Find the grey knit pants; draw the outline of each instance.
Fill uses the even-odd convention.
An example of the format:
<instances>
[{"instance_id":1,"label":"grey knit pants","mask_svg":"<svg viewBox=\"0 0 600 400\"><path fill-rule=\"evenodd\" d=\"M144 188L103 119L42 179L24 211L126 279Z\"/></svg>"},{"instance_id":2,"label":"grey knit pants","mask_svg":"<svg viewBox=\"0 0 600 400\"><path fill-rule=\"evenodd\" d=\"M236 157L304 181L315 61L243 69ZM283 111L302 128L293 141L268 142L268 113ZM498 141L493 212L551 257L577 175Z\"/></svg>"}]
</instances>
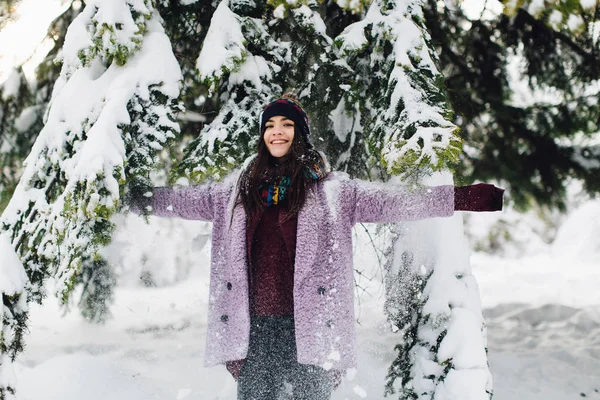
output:
<instances>
[{"instance_id":1,"label":"grey knit pants","mask_svg":"<svg viewBox=\"0 0 600 400\"><path fill-rule=\"evenodd\" d=\"M297 362L294 321L292 316L282 316L264 317L252 317L248 356L238 379L237 400L329 400L332 392L332 383L325 370L317 366L301 364Z\"/></svg>"}]
</instances>

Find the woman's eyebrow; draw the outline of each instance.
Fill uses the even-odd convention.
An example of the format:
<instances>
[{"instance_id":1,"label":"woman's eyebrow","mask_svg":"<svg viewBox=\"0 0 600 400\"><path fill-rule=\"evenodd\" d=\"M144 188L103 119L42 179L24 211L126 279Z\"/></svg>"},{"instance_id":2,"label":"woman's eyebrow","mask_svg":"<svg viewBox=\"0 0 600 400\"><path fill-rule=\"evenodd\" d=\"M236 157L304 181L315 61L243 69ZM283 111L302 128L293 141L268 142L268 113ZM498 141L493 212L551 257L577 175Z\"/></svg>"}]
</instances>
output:
<instances>
[{"instance_id":1,"label":"woman's eyebrow","mask_svg":"<svg viewBox=\"0 0 600 400\"><path fill-rule=\"evenodd\" d=\"M288 121L292 122L294 121L288 118L285 117L280 120L282 121ZM271 122L272 123L276 122L271 118L270 118L265 122L267 123Z\"/></svg>"}]
</instances>

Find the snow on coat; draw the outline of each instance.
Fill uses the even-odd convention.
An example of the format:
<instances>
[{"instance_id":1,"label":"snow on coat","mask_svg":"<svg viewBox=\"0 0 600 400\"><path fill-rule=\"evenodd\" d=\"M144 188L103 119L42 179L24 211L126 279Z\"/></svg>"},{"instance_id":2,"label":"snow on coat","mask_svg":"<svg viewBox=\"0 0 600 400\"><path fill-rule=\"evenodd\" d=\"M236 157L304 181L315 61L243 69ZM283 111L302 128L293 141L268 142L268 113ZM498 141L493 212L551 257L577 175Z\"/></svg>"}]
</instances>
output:
<instances>
[{"instance_id":1,"label":"snow on coat","mask_svg":"<svg viewBox=\"0 0 600 400\"><path fill-rule=\"evenodd\" d=\"M356 180L341 172L332 172L324 179L308 187L305 202L298 215L296 253L294 279L294 313L298 363L319 365L326 369L344 370L356 366L352 235L352 227L358 222L397 222L451 216L454 208L453 186L427 187L413 190L400 186ZM246 213L241 205L234 208L238 173L231 175L223 181L188 187L163 187L154 189L153 214L158 216L213 221L208 326L205 359L206 367L245 358L248 352L250 324L247 251L246 246Z\"/></svg>"}]
</instances>

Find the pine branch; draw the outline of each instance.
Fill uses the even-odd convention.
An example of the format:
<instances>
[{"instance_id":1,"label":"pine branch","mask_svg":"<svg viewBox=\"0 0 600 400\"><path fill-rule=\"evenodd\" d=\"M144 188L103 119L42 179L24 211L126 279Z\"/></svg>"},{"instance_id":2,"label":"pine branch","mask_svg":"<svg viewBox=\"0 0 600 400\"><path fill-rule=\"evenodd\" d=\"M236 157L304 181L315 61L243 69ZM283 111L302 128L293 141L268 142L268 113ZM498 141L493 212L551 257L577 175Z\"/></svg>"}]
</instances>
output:
<instances>
[{"instance_id":1,"label":"pine branch","mask_svg":"<svg viewBox=\"0 0 600 400\"><path fill-rule=\"evenodd\" d=\"M593 72L592 79L598 79L600 76L600 68L597 67L598 62L593 45L591 52L589 52L578 44L570 37L564 33L550 28L542 21L537 19L521 7L515 16L513 24L516 26L528 25L547 32L549 35L563 43L583 59L583 63L590 64L594 67L590 70Z\"/></svg>"}]
</instances>

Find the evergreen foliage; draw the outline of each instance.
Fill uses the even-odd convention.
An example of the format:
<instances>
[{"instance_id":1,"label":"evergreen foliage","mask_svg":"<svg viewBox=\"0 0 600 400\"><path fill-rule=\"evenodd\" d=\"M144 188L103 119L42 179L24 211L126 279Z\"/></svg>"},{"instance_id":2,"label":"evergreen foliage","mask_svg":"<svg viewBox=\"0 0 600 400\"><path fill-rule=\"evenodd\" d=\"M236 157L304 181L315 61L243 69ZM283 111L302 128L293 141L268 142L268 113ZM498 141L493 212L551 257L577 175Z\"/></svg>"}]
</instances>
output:
<instances>
[{"instance_id":1,"label":"evergreen foliage","mask_svg":"<svg viewBox=\"0 0 600 400\"><path fill-rule=\"evenodd\" d=\"M14 380L9 378L5 381L7 375L12 375L12 364L15 360L18 354L24 350L24 337L27 332L27 322L28 314L27 295L21 291L15 293L0 293L2 297L2 303L0 311L2 326L0 333L0 372L3 372L3 378L0 382L0 399L14 399L15 391L14 384Z\"/></svg>"},{"instance_id":2,"label":"evergreen foliage","mask_svg":"<svg viewBox=\"0 0 600 400\"><path fill-rule=\"evenodd\" d=\"M31 82L27 82L21 67L17 68L12 75L2 86L6 86L10 82L20 81L18 95L0 96L0 152L0 163L3 167L0 171L0 213L3 211L14 191L23 171L22 165L44 124L43 120L48 108L54 85L60 74L60 64L55 62L58 53L62 48L67 29L79 12L71 5L52 22L48 30L48 36L54 40L54 46L47 55L37 67L35 79ZM4 94L7 89L0 89Z\"/></svg>"},{"instance_id":3,"label":"evergreen foliage","mask_svg":"<svg viewBox=\"0 0 600 400\"><path fill-rule=\"evenodd\" d=\"M114 285L114 278L97 251L109 242L114 227L110 219L118 207L126 178L137 188L148 185L148 171L157 164L157 155L180 130L174 116L180 109L178 98L181 75L159 17L150 1L112 2L88 1L86 7L71 23L61 54L62 70L54 87L46 121L25 163L25 169L18 185L0 220L0 229L8 235L24 268L30 283L14 296L3 295L4 308L11 311L11 319L3 319L3 337L10 337L11 341L3 345L2 354L11 354L11 362L23 346L22 332L26 327L27 313L21 302L41 302L45 295L44 282L49 276L55 281L56 295L66 304L79 275L88 288L81 302L100 304L100 308L86 308L89 319L101 319L106 314L103 308L111 293L105 289ZM15 389L2 384L3 400ZM3 356L0 370L10 367Z\"/></svg>"},{"instance_id":4,"label":"evergreen foliage","mask_svg":"<svg viewBox=\"0 0 600 400\"><path fill-rule=\"evenodd\" d=\"M429 35L424 26L420 1L374 1L364 19L348 27L335 41L348 59L350 65L360 70L360 79L356 81L363 104L363 125L367 127L366 137L371 149L380 154L382 164L388 174L399 175L405 178L443 169L456 160L461 149L456 127L451 121L452 114L445 99L443 77L437 67L437 57L429 44Z\"/></svg>"},{"instance_id":5,"label":"evergreen foliage","mask_svg":"<svg viewBox=\"0 0 600 400\"><path fill-rule=\"evenodd\" d=\"M396 242L392 240L392 244L387 250L385 267L386 271L386 301L385 308L394 330L402 336L402 341L394 348L399 354L389 367L385 392L386 396L398 393L399 399L418 399L419 395L412 384L412 367L414 363L416 346L422 345L419 339L418 331L423 321L422 309L425 302L422 296L428 276L420 276L414 270L414 255L407 251L399 255L401 262L398 273L394 273L394 256L393 248ZM399 234L394 237L399 240ZM399 386L398 390L395 385Z\"/></svg>"},{"instance_id":6,"label":"evergreen foliage","mask_svg":"<svg viewBox=\"0 0 600 400\"><path fill-rule=\"evenodd\" d=\"M4 209L15 188L20 176L20 165L33 144L32 138L30 133L39 127L41 116L40 108L32 105L33 95L21 69L15 69L0 87L0 163L1 167L0 172L0 212Z\"/></svg>"},{"instance_id":7,"label":"evergreen foliage","mask_svg":"<svg viewBox=\"0 0 600 400\"><path fill-rule=\"evenodd\" d=\"M173 161L181 161L183 147L196 137L206 122L212 120L216 112L211 102L205 102L208 92L207 87L202 84L196 65L197 60L209 27L212 15L215 9L212 1L187 1L183 5L177 0L165 0L157 4L157 9L164 20L165 30L171 41L174 54L179 63L183 77L181 93L179 99L185 106L185 112L178 114L177 118L181 128L181 135L178 148L173 148L170 154Z\"/></svg>"},{"instance_id":8,"label":"evergreen foliage","mask_svg":"<svg viewBox=\"0 0 600 400\"><path fill-rule=\"evenodd\" d=\"M461 156L458 172L462 185L477 180L500 180L509 188L510 198L521 209L537 204L565 209L566 182L573 178L580 180L590 194L599 193L600 181L596 178L600 172L600 152L597 141L600 117L597 82L600 76L599 47L597 24L599 13L597 2L594 7L584 7L585 1L552 1L551 7L535 8L536 2L510 2L509 15L503 14L495 18L468 20L457 3L440 9L435 1L429 0L425 12L426 25L439 52L452 106L458 117L457 123L468 148ZM516 86L515 61L523 60L521 71L528 87ZM569 27L568 20L584 22Z\"/></svg>"},{"instance_id":9,"label":"evergreen foliage","mask_svg":"<svg viewBox=\"0 0 600 400\"><path fill-rule=\"evenodd\" d=\"M595 120L598 114L593 83L598 75L598 40L594 33L598 6L592 1L553 1L545 8L534 7L538 2L506 1L507 15L469 20L462 11L459 2L448 0L443 8L436 1L427 1L423 7L425 25L438 51L449 91L452 108L458 113L454 121L461 129L461 135L468 144L467 152L461 154L459 174L464 184L476 180L501 180L510 188L511 200L525 208L535 203L564 206L564 181L573 176L582 179L589 193L597 192L598 147L591 139L597 131ZM345 58L356 63L351 68L324 46L311 53L319 66L316 73L308 67L301 75L311 74L314 80L299 79L300 83L311 84L312 96L302 95L307 107L322 111L311 123L321 137L313 140L339 163L336 167L359 177L368 168L365 154L376 152L361 130L364 118L359 101L364 98L365 91L357 87L377 87L370 65L361 54ZM208 87L202 83L195 65L216 6L208 1L184 2L164 0L158 5L184 76L184 85L181 98L189 112L178 117L186 135L184 145L215 118L220 105L217 95L207 99ZM348 25L366 19L366 3L354 1L317 4L328 37L335 39ZM552 103L518 104L514 101L516 88L508 84L516 78L507 69L517 50L527 61L522 71L533 89L545 88L559 95ZM339 123L334 130L328 116L334 110L347 116L350 134L338 133L344 125ZM255 4L253 16L272 22L275 2L270 10ZM60 37L57 32L65 31L69 19L64 18L61 30L53 29L51 36ZM192 168L188 164L173 176L192 174ZM181 160L181 146L175 149L174 159ZM371 159L371 164L382 173L378 160ZM289 40L292 30L284 40L292 45L299 40ZM281 89L300 91L295 84ZM287 16L279 26L287 28ZM299 6L286 2L288 9ZM348 154L346 147L357 149ZM53 51L62 48L60 41ZM303 36L301 30L293 39ZM342 142L347 137L355 141Z\"/></svg>"},{"instance_id":10,"label":"evergreen foliage","mask_svg":"<svg viewBox=\"0 0 600 400\"><path fill-rule=\"evenodd\" d=\"M82 267L82 271L78 278L83 286L82 294L79 301L79 305L83 317L90 321L100 323L105 322L110 316L110 306L114 300L113 295L113 290L116 283L116 278L109 264L103 259L99 257L95 260L86 259ZM90 262L92 265L85 265Z\"/></svg>"}]
</instances>

